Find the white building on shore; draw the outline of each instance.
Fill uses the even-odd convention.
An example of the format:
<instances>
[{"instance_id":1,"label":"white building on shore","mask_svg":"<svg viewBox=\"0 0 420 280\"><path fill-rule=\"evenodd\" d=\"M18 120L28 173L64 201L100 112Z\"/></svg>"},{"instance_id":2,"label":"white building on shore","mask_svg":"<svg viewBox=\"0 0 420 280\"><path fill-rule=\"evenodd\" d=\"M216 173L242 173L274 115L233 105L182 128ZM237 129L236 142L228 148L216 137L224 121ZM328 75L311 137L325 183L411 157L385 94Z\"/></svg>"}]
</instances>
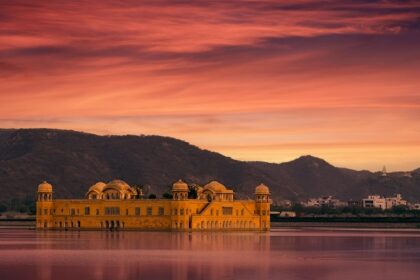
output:
<instances>
[{"instance_id":1,"label":"white building on shore","mask_svg":"<svg viewBox=\"0 0 420 280\"><path fill-rule=\"evenodd\" d=\"M413 203L409 205L409 209L413 210L417 210L420 211L420 203Z\"/></svg>"},{"instance_id":2,"label":"white building on shore","mask_svg":"<svg viewBox=\"0 0 420 280\"><path fill-rule=\"evenodd\" d=\"M370 195L366 198L362 200L362 204L364 208L380 208L384 210L389 209L391 209L396 206L403 205L407 205L407 201L403 199L402 198L401 194L398 194L394 197L387 197L385 198L378 195Z\"/></svg>"},{"instance_id":3,"label":"white building on shore","mask_svg":"<svg viewBox=\"0 0 420 280\"><path fill-rule=\"evenodd\" d=\"M304 206L309 207L318 207L327 206L335 208L344 207L348 206L348 204L332 196L323 196L325 197L313 198L309 199L308 201L303 203Z\"/></svg>"},{"instance_id":4,"label":"white building on shore","mask_svg":"<svg viewBox=\"0 0 420 280\"><path fill-rule=\"evenodd\" d=\"M362 204L363 208L380 208L384 210L386 209L386 203L385 198L384 198L379 195L369 195L368 198L362 199Z\"/></svg>"}]
</instances>

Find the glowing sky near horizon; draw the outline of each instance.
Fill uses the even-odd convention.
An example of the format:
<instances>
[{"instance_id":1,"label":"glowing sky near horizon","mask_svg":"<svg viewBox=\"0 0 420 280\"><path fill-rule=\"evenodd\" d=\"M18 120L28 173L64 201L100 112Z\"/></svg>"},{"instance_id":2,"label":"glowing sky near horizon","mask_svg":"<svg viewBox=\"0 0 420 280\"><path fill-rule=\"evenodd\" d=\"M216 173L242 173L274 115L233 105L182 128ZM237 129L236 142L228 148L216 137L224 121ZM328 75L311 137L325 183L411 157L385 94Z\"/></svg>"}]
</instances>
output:
<instances>
[{"instance_id":1,"label":"glowing sky near horizon","mask_svg":"<svg viewBox=\"0 0 420 280\"><path fill-rule=\"evenodd\" d=\"M42 127L80 130L100 134L151 134L172 136L237 159L282 162L307 154L323 158L335 165L359 169L380 170L384 164L390 170L410 170L420 166L420 1L313 0L269 1L59 1L2 0L0 4L0 128Z\"/></svg>"}]
</instances>

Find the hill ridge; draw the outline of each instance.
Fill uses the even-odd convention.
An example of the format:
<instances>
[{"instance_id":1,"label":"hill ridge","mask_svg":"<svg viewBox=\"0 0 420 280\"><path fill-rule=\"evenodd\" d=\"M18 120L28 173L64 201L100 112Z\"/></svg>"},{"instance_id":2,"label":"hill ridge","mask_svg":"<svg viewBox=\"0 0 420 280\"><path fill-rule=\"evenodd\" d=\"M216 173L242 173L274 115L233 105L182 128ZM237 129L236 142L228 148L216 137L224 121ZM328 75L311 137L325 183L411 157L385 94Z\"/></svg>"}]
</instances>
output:
<instances>
[{"instance_id":1,"label":"hill ridge","mask_svg":"<svg viewBox=\"0 0 420 280\"><path fill-rule=\"evenodd\" d=\"M335 167L323 159L309 155L305 155L291 161L282 163L270 163L258 161L239 161L215 152L206 150L182 140L167 136L151 135L100 135L72 130L65 130L41 128L37 129L0 129L0 188L2 199L7 200L15 197L34 196L37 184L44 180L50 181L54 186L56 197L82 197L90 185L98 181L108 181L119 178L135 185L150 185L151 191L159 195L167 191L170 184L180 178L192 183L203 184L212 180L217 180L234 189L238 197L252 197L254 189L259 183L266 183L270 188L274 201L282 199L301 199L323 195L334 195L342 199L359 198L371 193L378 193L386 195L398 192L411 199L420 199L418 188L420 184L420 174L413 171L411 177L390 173L388 177L384 178L375 173Z\"/></svg>"}]
</instances>

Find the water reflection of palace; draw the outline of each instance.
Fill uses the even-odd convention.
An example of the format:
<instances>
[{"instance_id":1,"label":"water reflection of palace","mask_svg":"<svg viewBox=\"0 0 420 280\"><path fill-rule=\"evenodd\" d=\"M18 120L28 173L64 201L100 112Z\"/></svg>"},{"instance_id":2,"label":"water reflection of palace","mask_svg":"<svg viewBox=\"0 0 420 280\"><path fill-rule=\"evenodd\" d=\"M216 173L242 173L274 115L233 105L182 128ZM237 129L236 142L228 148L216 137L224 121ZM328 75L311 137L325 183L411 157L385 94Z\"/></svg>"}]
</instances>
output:
<instances>
[{"instance_id":1,"label":"water reflection of palace","mask_svg":"<svg viewBox=\"0 0 420 280\"><path fill-rule=\"evenodd\" d=\"M58 271L66 273L68 279L96 279L100 280L117 279L235 279L235 276L242 272L241 279L249 279L251 274L253 279L268 279L270 256L270 232L151 232L115 231L37 231L35 241L35 252L44 252L41 258L35 258L36 274L36 279L55 279ZM74 269L74 266L89 264L89 269ZM68 267L62 265L66 263Z\"/></svg>"},{"instance_id":2,"label":"water reflection of palace","mask_svg":"<svg viewBox=\"0 0 420 280\"><path fill-rule=\"evenodd\" d=\"M242 230L249 230L266 231L270 229L270 209L269 188L262 184L255 188L255 200L235 200L233 191L216 181L211 182L202 187L195 185L196 198L191 199L187 196L190 190L188 185L180 180L172 185L172 199L140 199L139 190L120 180L114 180L106 184L99 182L89 188L84 199L63 199L57 200L53 199L53 186L45 181L38 186L37 215L37 229L70 229L77 230L81 229L102 230L110 229L121 230L160 230L183 231L195 230L199 231Z\"/></svg>"}]
</instances>

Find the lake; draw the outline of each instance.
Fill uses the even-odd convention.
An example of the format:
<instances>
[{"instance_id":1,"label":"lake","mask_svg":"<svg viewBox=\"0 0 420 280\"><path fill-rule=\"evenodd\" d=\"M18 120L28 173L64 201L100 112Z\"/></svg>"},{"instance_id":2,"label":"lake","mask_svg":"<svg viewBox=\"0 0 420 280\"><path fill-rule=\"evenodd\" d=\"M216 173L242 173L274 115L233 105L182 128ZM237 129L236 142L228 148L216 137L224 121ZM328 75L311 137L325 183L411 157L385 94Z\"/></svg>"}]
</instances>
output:
<instances>
[{"instance_id":1,"label":"lake","mask_svg":"<svg viewBox=\"0 0 420 280\"><path fill-rule=\"evenodd\" d=\"M33 230L15 229L0 229L0 279L81 279L215 279L219 280L228 279L339 279L382 279L420 279L420 231L371 230L349 229L274 229L268 233L235 232L229 233L199 233L139 232L65 232L53 231L41 232Z\"/></svg>"}]
</instances>

